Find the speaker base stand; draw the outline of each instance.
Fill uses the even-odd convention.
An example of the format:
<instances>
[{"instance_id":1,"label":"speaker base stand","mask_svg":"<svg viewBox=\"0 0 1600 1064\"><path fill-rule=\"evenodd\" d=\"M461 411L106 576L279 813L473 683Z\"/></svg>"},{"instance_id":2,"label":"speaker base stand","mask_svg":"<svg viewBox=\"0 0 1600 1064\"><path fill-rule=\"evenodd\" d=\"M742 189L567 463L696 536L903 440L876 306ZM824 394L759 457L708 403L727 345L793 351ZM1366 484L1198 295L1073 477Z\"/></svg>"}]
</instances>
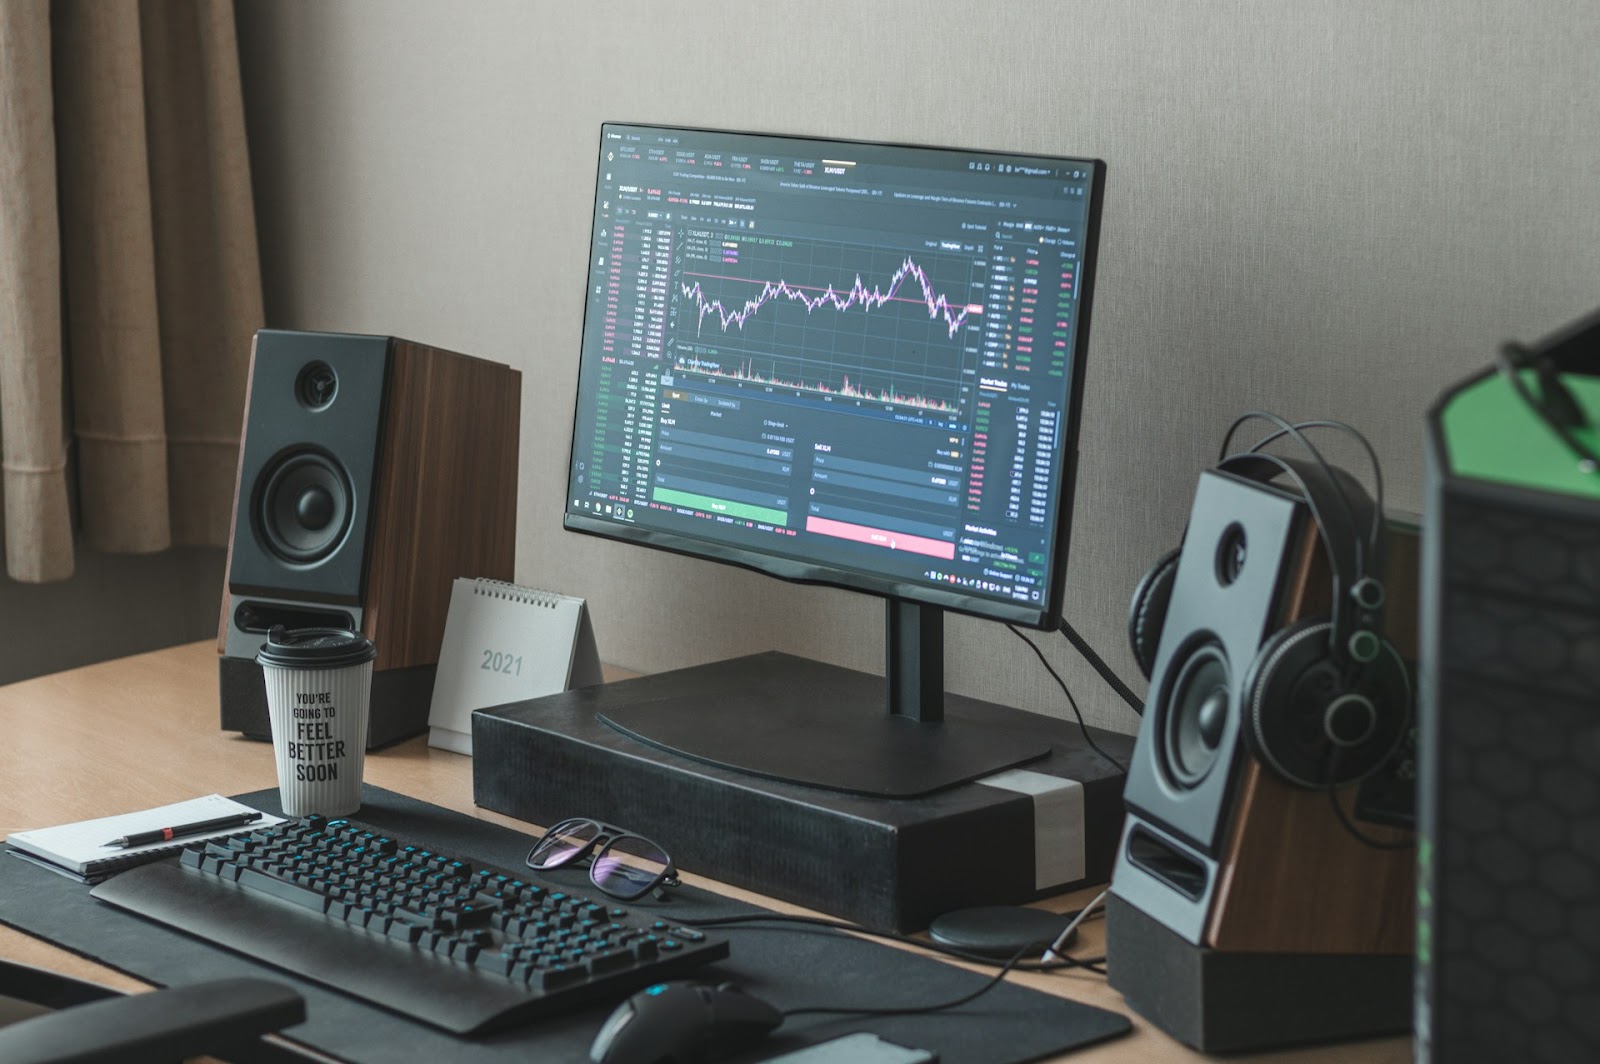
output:
<instances>
[{"instance_id":1,"label":"speaker base stand","mask_svg":"<svg viewBox=\"0 0 1600 1064\"><path fill-rule=\"evenodd\" d=\"M427 730L436 666L427 665L401 669L374 671L372 680L367 749L377 750L423 733ZM268 742L271 738L264 679L261 667L254 659L220 655L219 660L220 726L223 731L241 732L246 738Z\"/></svg>"},{"instance_id":2,"label":"speaker base stand","mask_svg":"<svg viewBox=\"0 0 1600 1064\"><path fill-rule=\"evenodd\" d=\"M1404 1033L1411 1029L1413 957L1408 954L1227 953L1194 945L1113 893L1107 900L1107 946L1109 982L1139 1014L1179 1041L1205 1052L1233 1052L1304 1043Z\"/></svg>"}]
</instances>

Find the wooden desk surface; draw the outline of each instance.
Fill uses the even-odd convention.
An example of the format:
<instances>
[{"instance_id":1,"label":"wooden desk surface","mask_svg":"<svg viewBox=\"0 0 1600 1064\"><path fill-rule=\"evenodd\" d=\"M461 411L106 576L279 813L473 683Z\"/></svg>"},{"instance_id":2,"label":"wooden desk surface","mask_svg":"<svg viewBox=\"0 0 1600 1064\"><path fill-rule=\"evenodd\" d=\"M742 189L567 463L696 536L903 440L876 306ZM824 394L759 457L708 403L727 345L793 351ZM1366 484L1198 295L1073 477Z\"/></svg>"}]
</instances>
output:
<instances>
[{"instance_id":1,"label":"wooden desk surface","mask_svg":"<svg viewBox=\"0 0 1600 1064\"><path fill-rule=\"evenodd\" d=\"M171 648L0 687L0 834L160 805L213 792L233 794L276 785L270 746L219 731L215 644L207 642ZM531 825L473 806L470 758L429 748L420 737L366 758L366 781L479 818L528 832ZM1183 1047L1132 1013L1102 978L1088 973L1017 973L1008 978L1041 990L1132 1015L1133 1035L1060 1058L1073 1064L1156 1063L1209 1059ZM128 990L144 989L140 982L9 928L0 927L0 955ZM1400 1064L1411 1059L1409 1039L1391 1038L1231 1059L1263 1064ZM685 880L786 911L803 910L686 874ZM1103 921L1085 923L1078 952L1103 952ZM1095 890L1055 899L1061 909L1085 902Z\"/></svg>"}]
</instances>

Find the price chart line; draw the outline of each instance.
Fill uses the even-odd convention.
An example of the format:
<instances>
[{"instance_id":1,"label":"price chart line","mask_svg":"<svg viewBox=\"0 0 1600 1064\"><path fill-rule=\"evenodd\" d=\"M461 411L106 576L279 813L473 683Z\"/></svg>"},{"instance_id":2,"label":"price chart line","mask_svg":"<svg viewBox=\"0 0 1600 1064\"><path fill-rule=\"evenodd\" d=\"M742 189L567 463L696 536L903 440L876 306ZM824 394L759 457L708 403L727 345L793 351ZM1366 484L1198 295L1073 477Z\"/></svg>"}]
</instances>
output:
<instances>
[{"instance_id":1,"label":"price chart line","mask_svg":"<svg viewBox=\"0 0 1600 1064\"><path fill-rule=\"evenodd\" d=\"M887 288L872 287L869 291L858 272L851 287L842 294L831 284L824 287L789 284L786 280L773 281L705 274L684 274L709 279L730 280L762 285L761 291L732 310L720 299L708 297L698 280L691 283L679 281L684 298L695 300L697 316L697 334L702 332L706 318L716 316L724 334L733 323L742 331L746 322L772 300L781 298L802 304L808 314L826 304L842 312L859 305L865 312L895 302L910 302L926 306L930 320L942 318L949 338L954 338L968 317L982 313L982 304L967 303L952 304L944 294L936 292L925 271L908 255L891 278ZM898 296L898 292L908 279L914 280L921 292L920 298ZM822 293L815 297L808 295L808 290Z\"/></svg>"}]
</instances>

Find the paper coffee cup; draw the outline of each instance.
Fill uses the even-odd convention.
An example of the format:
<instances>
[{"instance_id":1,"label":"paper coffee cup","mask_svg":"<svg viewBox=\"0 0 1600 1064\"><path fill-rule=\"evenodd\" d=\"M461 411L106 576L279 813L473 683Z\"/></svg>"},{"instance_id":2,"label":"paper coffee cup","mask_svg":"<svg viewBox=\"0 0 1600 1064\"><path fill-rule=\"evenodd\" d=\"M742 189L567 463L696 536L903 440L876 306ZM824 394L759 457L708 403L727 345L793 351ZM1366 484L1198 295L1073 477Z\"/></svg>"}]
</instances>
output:
<instances>
[{"instance_id":1,"label":"paper coffee cup","mask_svg":"<svg viewBox=\"0 0 1600 1064\"><path fill-rule=\"evenodd\" d=\"M256 658L263 669L283 813L289 816L345 816L359 809L368 723L372 666L376 652L372 642L358 632L333 628L288 629L276 625Z\"/></svg>"}]
</instances>

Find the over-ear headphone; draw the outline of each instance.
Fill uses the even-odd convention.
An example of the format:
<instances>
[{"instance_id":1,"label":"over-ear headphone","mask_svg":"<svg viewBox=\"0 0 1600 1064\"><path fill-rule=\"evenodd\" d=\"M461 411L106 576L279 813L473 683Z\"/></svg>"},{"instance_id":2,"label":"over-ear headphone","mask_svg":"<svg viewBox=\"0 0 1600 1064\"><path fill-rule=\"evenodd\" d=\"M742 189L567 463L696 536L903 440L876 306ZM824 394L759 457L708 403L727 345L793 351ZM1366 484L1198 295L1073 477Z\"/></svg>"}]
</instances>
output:
<instances>
[{"instance_id":1,"label":"over-ear headphone","mask_svg":"<svg viewBox=\"0 0 1600 1064\"><path fill-rule=\"evenodd\" d=\"M1328 615L1297 620L1270 634L1247 669L1241 701L1244 735L1257 758L1286 780L1307 787L1332 786L1359 779L1386 763L1401 743L1411 722L1411 685L1405 662L1382 630L1383 583L1382 492L1381 472L1371 447L1356 430L1340 422L1321 421L1292 424L1274 415L1251 411L1234 422L1224 439L1218 471L1281 488L1283 479L1307 506L1332 574L1332 598ZM1153 673L1182 548L1161 557L1137 584L1130 606L1128 628L1133 655L1147 678ZM1373 499L1353 475L1329 464L1301 430L1330 427L1351 434L1364 447L1372 463L1377 499ZM1232 438L1242 424L1257 419L1273 423L1278 429L1243 452L1228 453ZM1287 458L1262 449L1287 436L1308 453L1308 458ZM1227 566L1228 551L1223 550L1220 565Z\"/></svg>"}]
</instances>

